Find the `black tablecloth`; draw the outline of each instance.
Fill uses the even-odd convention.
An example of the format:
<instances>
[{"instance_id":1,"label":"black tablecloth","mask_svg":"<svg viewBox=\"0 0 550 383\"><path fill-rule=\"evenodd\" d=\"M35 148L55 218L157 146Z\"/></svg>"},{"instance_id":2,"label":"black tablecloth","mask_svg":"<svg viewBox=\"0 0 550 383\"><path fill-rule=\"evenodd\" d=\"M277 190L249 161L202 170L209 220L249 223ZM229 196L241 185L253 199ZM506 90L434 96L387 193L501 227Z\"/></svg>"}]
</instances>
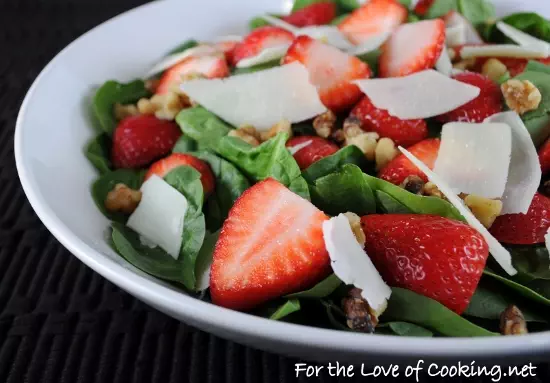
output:
<instances>
[{"instance_id":1,"label":"black tablecloth","mask_svg":"<svg viewBox=\"0 0 550 383\"><path fill-rule=\"evenodd\" d=\"M57 52L85 31L115 15L146 1L140 0L0 0L0 382L18 383L23 382L65 383L144 382L278 382L313 381L302 377L297 379L294 374L294 360L259 351L226 341L192 328L158 312L125 293L85 266L60 245L47 231L33 212L20 186L15 167L13 151L13 137L16 115L25 93L38 73ZM537 382L550 382L548 367L539 365ZM321 374L320 381L332 381L327 374ZM362 378L369 381L402 381ZM361 381L357 379L339 379L343 382ZM476 383L482 379L470 379Z\"/></svg>"}]
</instances>

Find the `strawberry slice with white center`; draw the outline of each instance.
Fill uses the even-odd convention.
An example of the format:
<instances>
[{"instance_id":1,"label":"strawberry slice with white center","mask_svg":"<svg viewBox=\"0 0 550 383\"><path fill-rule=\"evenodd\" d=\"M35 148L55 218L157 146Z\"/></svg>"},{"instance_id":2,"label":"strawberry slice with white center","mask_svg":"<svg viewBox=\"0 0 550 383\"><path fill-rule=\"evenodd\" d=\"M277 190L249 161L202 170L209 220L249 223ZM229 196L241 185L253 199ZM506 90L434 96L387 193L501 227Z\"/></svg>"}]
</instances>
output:
<instances>
[{"instance_id":1,"label":"strawberry slice with white center","mask_svg":"<svg viewBox=\"0 0 550 383\"><path fill-rule=\"evenodd\" d=\"M383 52L380 58L380 73L381 77L398 77L405 76L434 67L444 48L446 35L445 24L442 19L436 19L402 25L397 29L385 44L382 49Z\"/></svg>"},{"instance_id":2,"label":"strawberry slice with white center","mask_svg":"<svg viewBox=\"0 0 550 383\"><path fill-rule=\"evenodd\" d=\"M408 14L407 9L396 0L371 0L355 11L341 22L337 27L355 44L359 44L368 40L377 35L390 32L406 21Z\"/></svg>"},{"instance_id":3,"label":"strawberry slice with white center","mask_svg":"<svg viewBox=\"0 0 550 383\"><path fill-rule=\"evenodd\" d=\"M293 33L278 27L272 26L265 26L254 30L241 42L237 45L233 51L233 65L237 65L238 62L244 59L256 56L265 49L282 46L291 44L294 39Z\"/></svg>"},{"instance_id":4,"label":"strawberry slice with white center","mask_svg":"<svg viewBox=\"0 0 550 383\"><path fill-rule=\"evenodd\" d=\"M179 63L173 66L164 73L161 78L158 86L156 90L156 94L163 94L168 92L176 86L182 83L186 75L197 74L209 78L222 78L228 76L230 72L224 55L220 54L221 55L210 55L192 56L185 59Z\"/></svg>"},{"instance_id":5,"label":"strawberry slice with white center","mask_svg":"<svg viewBox=\"0 0 550 383\"><path fill-rule=\"evenodd\" d=\"M305 66L309 73L310 82L317 88L321 100L326 107L336 112L342 111L350 108L362 98L362 93L356 85L350 82L357 79L365 79L371 77L371 70L367 64L355 57L347 54L334 47L327 45L308 36L298 36L283 59L284 64L299 61Z\"/></svg>"},{"instance_id":6,"label":"strawberry slice with white center","mask_svg":"<svg viewBox=\"0 0 550 383\"><path fill-rule=\"evenodd\" d=\"M213 255L210 282L210 290L213 303L225 307L240 310L246 310L278 297L308 288L325 278L330 273L330 259L324 243L322 225L329 218L308 201L295 194L274 179L267 179L246 190L232 208L224 224Z\"/></svg>"}]
</instances>

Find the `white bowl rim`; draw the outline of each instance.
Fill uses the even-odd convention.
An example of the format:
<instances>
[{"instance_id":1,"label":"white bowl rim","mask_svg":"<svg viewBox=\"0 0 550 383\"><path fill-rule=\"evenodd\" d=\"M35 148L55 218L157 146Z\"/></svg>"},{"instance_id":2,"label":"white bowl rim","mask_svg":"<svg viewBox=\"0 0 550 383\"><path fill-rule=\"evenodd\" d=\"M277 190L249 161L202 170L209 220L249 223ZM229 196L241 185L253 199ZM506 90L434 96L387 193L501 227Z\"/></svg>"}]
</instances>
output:
<instances>
[{"instance_id":1,"label":"white bowl rim","mask_svg":"<svg viewBox=\"0 0 550 383\"><path fill-rule=\"evenodd\" d=\"M148 8L163 6L164 1L154 1L140 6L118 15L93 28L77 38L56 55L39 74L28 91L21 106L16 122L14 141L14 150L17 170L24 192L37 215L46 227L60 243L85 264L108 280L137 297L153 302L157 302L158 306L173 309L179 307L188 317L203 324L205 328L212 326L267 341L276 342L284 341L307 348L311 347L361 354L373 354L409 358L455 358L483 356L500 357L525 354L535 355L550 351L550 332L542 332L510 337L450 338L423 338L362 334L300 325L271 320L232 310L226 309L174 291L144 278L104 256L88 245L77 236L58 218L41 193L26 164L22 136L25 125L26 112L33 101L34 93L53 66L63 59L64 55L84 37L94 33L97 29Z\"/></svg>"}]
</instances>

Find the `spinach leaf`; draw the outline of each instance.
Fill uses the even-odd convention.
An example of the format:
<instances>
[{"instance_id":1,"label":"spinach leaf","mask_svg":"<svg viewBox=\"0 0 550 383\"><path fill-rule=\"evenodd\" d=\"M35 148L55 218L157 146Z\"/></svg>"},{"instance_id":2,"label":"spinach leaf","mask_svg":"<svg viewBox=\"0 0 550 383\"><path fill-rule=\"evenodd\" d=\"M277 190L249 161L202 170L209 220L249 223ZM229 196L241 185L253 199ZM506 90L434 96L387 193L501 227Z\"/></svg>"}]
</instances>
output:
<instances>
[{"instance_id":1,"label":"spinach leaf","mask_svg":"<svg viewBox=\"0 0 550 383\"><path fill-rule=\"evenodd\" d=\"M117 124L113 110L115 103L126 104L136 103L140 99L152 95L145 87L145 83L141 80L136 80L132 82L125 84L110 80L104 83L97 91L93 100L93 107L95 115L98 120L103 131L109 135L111 135Z\"/></svg>"},{"instance_id":2,"label":"spinach leaf","mask_svg":"<svg viewBox=\"0 0 550 383\"><path fill-rule=\"evenodd\" d=\"M411 7L412 1L413 0L399 0L399 2L407 8L407 9Z\"/></svg>"},{"instance_id":3,"label":"spinach leaf","mask_svg":"<svg viewBox=\"0 0 550 383\"><path fill-rule=\"evenodd\" d=\"M340 8L348 11L352 11L360 7L361 5L358 0L337 0L337 3Z\"/></svg>"},{"instance_id":4,"label":"spinach leaf","mask_svg":"<svg viewBox=\"0 0 550 383\"><path fill-rule=\"evenodd\" d=\"M275 320L279 320L291 314L300 310L300 304L299 300L295 299L290 299L285 303L278 308L269 318L270 319Z\"/></svg>"},{"instance_id":5,"label":"spinach leaf","mask_svg":"<svg viewBox=\"0 0 550 383\"><path fill-rule=\"evenodd\" d=\"M376 328L376 333L384 333L401 336L422 337L433 337L433 332L422 327L411 323L405 322L401 322L398 321L394 322L390 322L378 325Z\"/></svg>"},{"instance_id":6,"label":"spinach leaf","mask_svg":"<svg viewBox=\"0 0 550 383\"><path fill-rule=\"evenodd\" d=\"M518 274L514 278L516 281L527 282L537 279L541 279L550 280L550 257L547 249L545 245L538 245L534 246L513 246L507 247L511 254L514 267L518 270Z\"/></svg>"},{"instance_id":7,"label":"spinach leaf","mask_svg":"<svg viewBox=\"0 0 550 383\"><path fill-rule=\"evenodd\" d=\"M334 274L331 275L311 288L311 289L296 293L285 296L285 298L315 299L319 299L324 298L333 293L343 282Z\"/></svg>"},{"instance_id":8,"label":"spinach leaf","mask_svg":"<svg viewBox=\"0 0 550 383\"><path fill-rule=\"evenodd\" d=\"M444 16L451 11L455 11L458 10L457 0L435 0L429 9L425 16L425 18L431 19L435 18L439 18Z\"/></svg>"},{"instance_id":9,"label":"spinach leaf","mask_svg":"<svg viewBox=\"0 0 550 383\"><path fill-rule=\"evenodd\" d=\"M516 292L525 298L538 303L545 305L550 306L550 300L544 296L528 287L521 284L512 280L502 276L496 273L487 267L485 267L484 274L500 282Z\"/></svg>"},{"instance_id":10,"label":"spinach leaf","mask_svg":"<svg viewBox=\"0 0 550 383\"><path fill-rule=\"evenodd\" d=\"M533 83L540 91L542 95L542 100L537 110L532 111L525 113L522 117L524 120L528 120L532 118L536 118L550 114L550 74L545 73L541 72L527 71L515 77L516 79L521 80L527 80Z\"/></svg>"},{"instance_id":11,"label":"spinach leaf","mask_svg":"<svg viewBox=\"0 0 550 383\"><path fill-rule=\"evenodd\" d=\"M251 67L243 68L239 68L235 67L232 73L234 75L244 74L248 73L252 73L264 70L269 69L280 66L280 60L274 60L269 62L261 64L256 65Z\"/></svg>"},{"instance_id":12,"label":"spinach leaf","mask_svg":"<svg viewBox=\"0 0 550 383\"><path fill-rule=\"evenodd\" d=\"M379 59L382 53L381 49L376 49L376 50L357 56L360 60L368 64L373 73L373 77L378 75L378 71Z\"/></svg>"},{"instance_id":13,"label":"spinach leaf","mask_svg":"<svg viewBox=\"0 0 550 383\"><path fill-rule=\"evenodd\" d=\"M185 135L196 141L203 148L213 148L217 145L221 138L227 135L232 128L211 112L200 106L196 106L196 107L184 109L176 116L176 121Z\"/></svg>"},{"instance_id":14,"label":"spinach leaf","mask_svg":"<svg viewBox=\"0 0 550 383\"><path fill-rule=\"evenodd\" d=\"M291 12L294 12L301 9L306 7L315 3L321 2L325 2L328 0L295 0Z\"/></svg>"},{"instance_id":15,"label":"spinach leaf","mask_svg":"<svg viewBox=\"0 0 550 383\"><path fill-rule=\"evenodd\" d=\"M344 313L341 308L330 301L321 299L320 301L323 305L325 307L328 320L333 327L340 330L345 331L352 332L354 331L344 324L342 323L346 321L346 317Z\"/></svg>"},{"instance_id":16,"label":"spinach leaf","mask_svg":"<svg viewBox=\"0 0 550 383\"><path fill-rule=\"evenodd\" d=\"M200 290L201 285L204 285L204 280L208 281L210 273L210 267L212 263L215 246L219 238L220 231L213 233L206 233L204 239L202 246L197 256L195 266L195 273L197 280L196 290Z\"/></svg>"},{"instance_id":17,"label":"spinach leaf","mask_svg":"<svg viewBox=\"0 0 550 383\"><path fill-rule=\"evenodd\" d=\"M550 114L546 114L539 117L527 119L523 118L524 123L536 147L538 147L542 145L550 135Z\"/></svg>"},{"instance_id":18,"label":"spinach leaf","mask_svg":"<svg viewBox=\"0 0 550 383\"><path fill-rule=\"evenodd\" d=\"M411 13L410 12L407 19L407 23L413 23L417 22L421 20L421 18L415 14Z\"/></svg>"},{"instance_id":19,"label":"spinach leaf","mask_svg":"<svg viewBox=\"0 0 550 383\"><path fill-rule=\"evenodd\" d=\"M352 212L361 215L371 214L376 212L376 201L373 193L360 168L352 164L346 164L337 171L316 180L313 185L310 185L310 192L313 203L327 214L334 215L347 212Z\"/></svg>"},{"instance_id":20,"label":"spinach leaf","mask_svg":"<svg viewBox=\"0 0 550 383\"><path fill-rule=\"evenodd\" d=\"M209 164L216 179L216 184L214 192L207 200L205 208L206 221L208 230L214 231L220 228L227 217L230 210L239 196L247 189L251 186L248 180L234 165L210 152L206 151L202 151L192 154Z\"/></svg>"},{"instance_id":21,"label":"spinach leaf","mask_svg":"<svg viewBox=\"0 0 550 383\"><path fill-rule=\"evenodd\" d=\"M101 174L111 171L111 163L110 159L111 143L110 137L106 133L101 133L91 140L89 142L86 146L85 150L85 154L88 159L92 164L99 172Z\"/></svg>"},{"instance_id":22,"label":"spinach leaf","mask_svg":"<svg viewBox=\"0 0 550 383\"><path fill-rule=\"evenodd\" d=\"M361 167L367 162L364 155L358 147L351 145L353 146L348 146L341 149L337 152L314 163L301 173L308 183L312 183L319 178L320 178L336 171L344 165L349 163L357 165Z\"/></svg>"},{"instance_id":23,"label":"spinach leaf","mask_svg":"<svg viewBox=\"0 0 550 383\"><path fill-rule=\"evenodd\" d=\"M270 23L265 20L261 17L255 17L249 21L249 29L252 30L262 27L271 25ZM283 16L284 15L276 14L270 14L271 16L279 18Z\"/></svg>"},{"instance_id":24,"label":"spinach leaf","mask_svg":"<svg viewBox=\"0 0 550 383\"><path fill-rule=\"evenodd\" d=\"M346 18L350 16L350 13L345 13L341 15L336 17L336 18L332 20L330 24L336 26L342 23Z\"/></svg>"},{"instance_id":25,"label":"spinach leaf","mask_svg":"<svg viewBox=\"0 0 550 383\"><path fill-rule=\"evenodd\" d=\"M118 222L126 222L128 217L126 214L118 212L110 212L105 209L105 200L108 194L117 184L121 183L133 189L139 189L144 180L145 171L141 170L123 169L119 169L102 174L93 184L91 190L92 197L98 208L108 219Z\"/></svg>"},{"instance_id":26,"label":"spinach leaf","mask_svg":"<svg viewBox=\"0 0 550 383\"><path fill-rule=\"evenodd\" d=\"M549 281L545 279L538 279L530 282L526 284L527 285L525 286L534 291L540 295L548 299L550 299L550 281Z\"/></svg>"},{"instance_id":27,"label":"spinach leaf","mask_svg":"<svg viewBox=\"0 0 550 383\"><path fill-rule=\"evenodd\" d=\"M446 336L463 337L492 336L498 335L474 324L465 319L436 301L402 288L392 288L392 294L386 311L382 316L384 320L409 322L429 329Z\"/></svg>"},{"instance_id":28,"label":"spinach leaf","mask_svg":"<svg viewBox=\"0 0 550 383\"><path fill-rule=\"evenodd\" d=\"M486 0L458 0L458 8L461 14L466 18L474 25L481 24L493 19L496 17L494 5L490 1Z\"/></svg>"},{"instance_id":29,"label":"spinach leaf","mask_svg":"<svg viewBox=\"0 0 550 383\"><path fill-rule=\"evenodd\" d=\"M188 153L197 150L197 144L195 140L186 135L182 135L178 140L174 146L172 150L173 153Z\"/></svg>"},{"instance_id":30,"label":"spinach leaf","mask_svg":"<svg viewBox=\"0 0 550 383\"><path fill-rule=\"evenodd\" d=\"M504 74L499 77L497 81L499 85L501 85L511 79L511 76L508 70Z\"/></svg>"},{"instance_id":31,"label":"spinach leaf","mask_svg":"<svg viewBox=\"0 0 550 383\"><path fill-rule=\"evenodd\" d=\"M190 39L185 41L171 50L167 55L170 55L183 52L188 49L192 48L198 45L199 45L197 41L193 39Z\"/></svg>"},{"instance_id":32,"label":"spinach leaf","mask_svg":"<svg viewBox=\"0 0 550 383\"><path fill-rule=\"evenodd\" d=\"M279 133L278 135L256 147L250 145L238 138L226 136L220 140L215 150L220 155L229 161L239 169L249 178L256 182L269 178L273 178L280 182L304 198L309 199L309 190L306 182L302 177L299 167L293 157L287 149L285 145L289 135L285 133Z\"/></svg>"},{"instance_id":33,"label":"spinach leaf","mask_svg":"<svg viewBox=\"0 0 550 383\"><path fill-rule=\"evenodd\" d=\"M502 19L503 22L533 36L545 41L550 42L550 21L536 13L524 12L510 15ZM489 35L490 42L504 42L508 39L496 28L494 28Z\"/></svg>"},{"instance_id":34,"label":"spinach leaf","mask_svg":"<svg viewBox=\"0 0 550 383\"><path fill-rule=\"evenodd\" d=\"M550 65L545 64L537 61L530 60L526 68L526 71L542 72L543 73L550 74Z\"/></svg>"},{"instance_id":35,"label":"spinach leaf","mask_svg":"<svg viewBox=\"0 0 550 383\"><path fill-rule=\"evenodd\" d=\"M192 215L198 215L201 211L204 200L204 193L201 180L201 173L191 166L180 166L167 173L164 179L167 183L185 196L189 205L188 211L192 211Z\"/></svg>"},{"instance_id":36,"label":"spinach leaf","mask_svg":"<svg viewBox=\"0 0 550 383\"><path fill-rule=\"evenodd\" d=\"M413 212L404 205L388 194L380 190L376 190L375 193L378 203L384 213L389 214L410 214Z\"/></svg>"}]
</instances>

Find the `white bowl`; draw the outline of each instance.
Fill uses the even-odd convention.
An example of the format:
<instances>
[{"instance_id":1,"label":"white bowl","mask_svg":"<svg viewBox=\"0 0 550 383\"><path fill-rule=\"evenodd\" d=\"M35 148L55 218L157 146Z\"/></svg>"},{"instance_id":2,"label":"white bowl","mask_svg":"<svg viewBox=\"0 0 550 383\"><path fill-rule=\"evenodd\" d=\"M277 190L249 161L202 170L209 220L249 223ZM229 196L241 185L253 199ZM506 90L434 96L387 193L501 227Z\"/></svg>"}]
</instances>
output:
<instances>
[{"instance_id":1,"label":"white bowl","mask_svg":"<svg viewBox=\"0 0 550 383\"><path fill-rule=\"evenodd\" d=\"M15 138L15 153L19 175L25 192L38 216L57 239L84 263L129 293L167 314L216 335L259 348L309 359L338 360L374 363L384 361L396 362L415 359L444 359L505 360L515 363L550 353L550 332L517 337L483 338L409 338L360 334L309 327L268 320L215 306L190 297L178 290L136 269L111 250L104 239L108 223L94 205L89 189L97 174L83 155L83 146L93 134L89 116L91 95L95 87L109 79L130 80L144 74L158 58L180 42L191 37L205 39L226 34L244 33L249 18L267 11L278 12L288 9L291 1L267 0L212 0L192 1L164 0L151 3L123 14L97 27L75 41L55 57L41 73L27 94L18 117ZM531 9L550 17L550 4L540 0L498 0L500 13Z\"/></svg>"}]
</instances>

